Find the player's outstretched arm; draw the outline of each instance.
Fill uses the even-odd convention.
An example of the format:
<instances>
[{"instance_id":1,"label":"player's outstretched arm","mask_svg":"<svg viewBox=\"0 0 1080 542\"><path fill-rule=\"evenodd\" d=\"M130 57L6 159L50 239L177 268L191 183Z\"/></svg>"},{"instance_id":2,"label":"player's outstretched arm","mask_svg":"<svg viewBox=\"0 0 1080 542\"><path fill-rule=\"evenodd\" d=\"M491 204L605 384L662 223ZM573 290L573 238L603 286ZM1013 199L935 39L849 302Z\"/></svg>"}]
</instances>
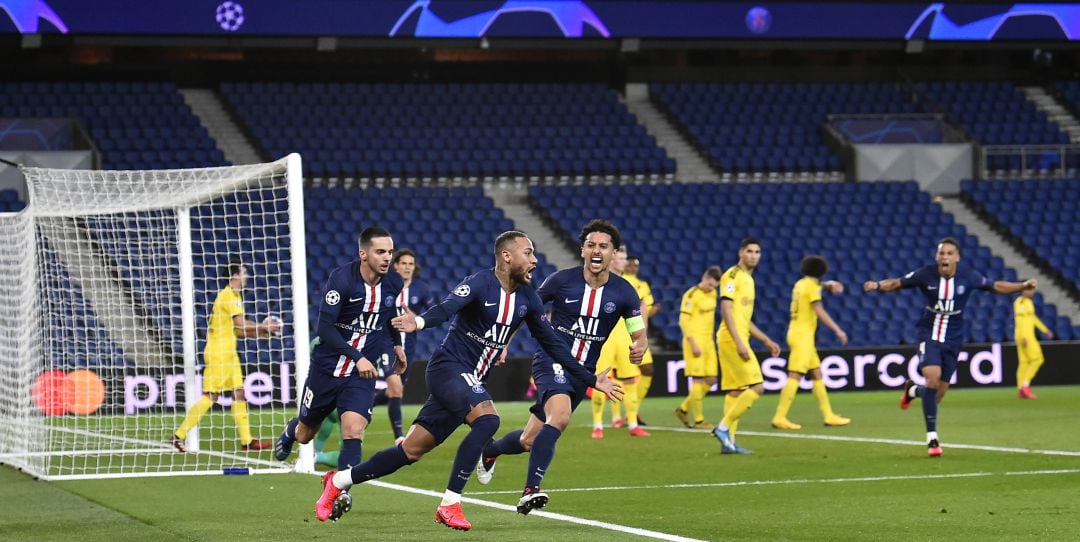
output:
<instances>
[{"instance_id":1,"label":"player's outstretched arm","mask_svg":"<svg viewBox=\"0 0 1080 542\"><path fill-rule=\"evenodd\" d=\"M1037 289L1038 284L1037 279L1032 278L1021 282L997 281L993 283L993 292L999 294L1011 294L1026 290L1032 290Z\"/></svg>"},{"instance_id":2,"label":"player's outstretched arm","mask_svg":"<svg viewBox=\"0 0 1080 542\"><path fill-rule=\"evenodd\" d=\"M268 318L261 323L257 323L240 315L234 317L234 328L237 335L249 338L268 337L280 332L282 327L280 320Z\"/></svg>"},{"instance_id":3,"label":"player's outstretched arm","mask_svg":"<svg viewBox=\"0 0 1080 542\"><path fill-rule=\"evenodd\" d=\"M553 329L542 316L542 308L539 297L534 297L525 316L525 322L534 338L545 352L550 355L552 359L561 364L566 371L570 373L571 377L580 382L591 387L596 388L597 376L588 370L579 362L575 359L570 351L557 337Z\"/></svg>"},{"instance_id":4,"label":"player's outstretched arm","mask_svg":"<svg viewBox=\"0 0 1080 542\"><path fill-rule=\"evenodd\" d=\"M880 281L866 281L863 287L865 292L872 292L876 291L886 293L896 291L901 288L901 280L897 278L888 278Z\"/></svg>"},{"instance_id":5,"label":"player's outstretched arm","mask_svg":"<svg viewBox=\"0 0 1080 542\"><path fill-rule=\"evenodd\" d=\"M812 306L820 321L825 324L828 328L834 332L840 341L842 346L846 346L848 339L846 332L837 324L835 322L826 310L821 302L815 302Z\"/></svg>"}]
</instances>

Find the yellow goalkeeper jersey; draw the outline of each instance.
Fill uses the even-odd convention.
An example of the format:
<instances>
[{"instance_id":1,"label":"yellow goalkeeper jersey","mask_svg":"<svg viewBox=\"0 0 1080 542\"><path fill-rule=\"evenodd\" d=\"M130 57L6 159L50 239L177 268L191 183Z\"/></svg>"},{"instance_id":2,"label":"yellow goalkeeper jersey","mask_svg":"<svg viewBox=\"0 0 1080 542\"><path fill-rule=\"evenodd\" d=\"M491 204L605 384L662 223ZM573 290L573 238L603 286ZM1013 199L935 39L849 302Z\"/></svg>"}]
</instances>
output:
<instances>
[{"instance_id":1,"label":"yellow goalkeeper jersey","mask_svg":"<svg viewBox=\"0 0 1080 542\"><path fill-rule=\"evenodd\" d=\"M239 293L234 290L229 285L220 291L215 299L208 329L205 353L207 363L208 361L236 356L237 340L233 317L244 314L243 302Z\"/></svg>"}]
</instances>

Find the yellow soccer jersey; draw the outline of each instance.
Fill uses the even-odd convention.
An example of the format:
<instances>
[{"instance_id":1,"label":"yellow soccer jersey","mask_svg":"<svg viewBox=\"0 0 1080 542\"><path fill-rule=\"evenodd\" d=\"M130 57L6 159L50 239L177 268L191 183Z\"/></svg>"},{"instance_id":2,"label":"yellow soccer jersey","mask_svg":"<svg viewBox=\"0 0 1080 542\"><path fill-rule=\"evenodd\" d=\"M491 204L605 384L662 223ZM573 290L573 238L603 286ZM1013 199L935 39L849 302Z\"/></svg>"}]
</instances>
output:
<instances>
[{"instance_id":1,"label":"yellow soccer jersey","mask_svg":"<svg viewBox=\"0 0 1080 542\"><path fill-rule=\"evenodd\" d=\"M651 309L655 302L651 292L651 287L648 283L631 274L626 274L621 277L625 279L633 286L642 302L645 306L647 311ZM647 317L648 311L642 315Z\"/></svg>"},{"instance_id":2,"label":"yellow soccer jersey","mask_svg":"<svg viewBox=\"0 0 1080 542\"><path fill-rule=\"evenodd\" d=\"M1036 328L1044 334L1048 332L1048 329L1035 313L1034 304L1032 300L1023 296L1018 296L1014 302L1015 336L1017 340L1024 338L1034 339Z\"/></svg>"},{"instance_id":3,"label":"yellow soccer jersey","mask_svg":"<svg viewBox=\"0 0 1080 542\"><path fill-rule=\"evenodd\" d=\"M245 313L241 296L228 285L218 293L214 303L207 334L207 342L205 352L207 358L214 358L226 356L232 356L236 354L237 339L234 326L234 317Z\"/></svg>"},{"instance_id":4,"label":"yellow soccer jersey","mask_svg":"<svg viewBox=\"0 0 1080 542\"><path fill-rule=\"evenodd\" d=\"M710 341L715 327L715 315L717 304L717 291L706 292L694 285L684 293L680 308L679 324L684 336L702 337Z\"/></svg>"},{"instance_id":5,"label":"yellow soccer jersey","mask_svg":"<svg viewBox=\"0 0 1080 542\"><path fill-rule=\"evenodd\" d=\"M818 319L817 314L812 304L822 301L822 286L819 279L804 277L793 286L790 308L790 320L788 336L800 339L813 338L817 329Z\"/></svg>"},{"instance_id":6,"label":"yellow soccer jersey","mask_svg":"<svg viewBox=\"0 0 1080 542\"><path fill-rule=\"evenodd\" d=\"M750 336L750 324L753 313L755 297L755 284L752 275L744 271L736 265L725 271L720 284L719 293L721 299L728 299L732 301L732 314L736 327L735 332L747 342ZM722 321L717 335L718 341L733 341L732 336L729 332L726 323Z\"/></svg>"}]
</instances>

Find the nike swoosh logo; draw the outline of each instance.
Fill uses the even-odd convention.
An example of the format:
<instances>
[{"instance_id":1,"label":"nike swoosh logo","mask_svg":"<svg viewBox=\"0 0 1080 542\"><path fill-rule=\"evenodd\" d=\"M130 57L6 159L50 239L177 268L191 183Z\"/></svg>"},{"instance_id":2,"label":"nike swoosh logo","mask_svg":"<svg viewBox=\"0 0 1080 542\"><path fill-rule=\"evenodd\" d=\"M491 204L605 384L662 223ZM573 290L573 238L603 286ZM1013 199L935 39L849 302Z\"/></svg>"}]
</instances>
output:
<instances>
[{"instance_id":1,"label":"nike swoosh logo","mask_svg":"<svg viewBox=\"0 0 1080 542\"><path fill-rule=\"evenodd\" d=\"M484 304L485 307L489 307L497 305L497 303L495 302L490 302L492 303L486 302Z\"/></svg>"},{"instance_id":2,"label":"nike swoosh logo","mask_svg":"<svg viewBox=\"0 0 1080 542\"><path fill-rule=\"evenodd\" d=\"M350 297L349 302L352 302L361 301L365 299L364 297L359 297L361 298L351 298Z\"/></svg>"},{"instance_id":3,"label":"nike swoosh logo","mask_svg":"<svg viewBox=\"0 0 1080 542\"><path fill-rule=\"evenodd\" d=\"M564 298L564 302L568 304L570 303L574 303L580 301L580 299L572 299Z\"/></svg>"},{"instance_id":4,"label":"nike swoosh logo","mask_svg":"<svg viewBox=\"0 0 1080 542\"><path fill-rule=\"evenodd\" d=\"M937 290L937 287L927 287L928 290Z\"/></svg>"}]
</instances>

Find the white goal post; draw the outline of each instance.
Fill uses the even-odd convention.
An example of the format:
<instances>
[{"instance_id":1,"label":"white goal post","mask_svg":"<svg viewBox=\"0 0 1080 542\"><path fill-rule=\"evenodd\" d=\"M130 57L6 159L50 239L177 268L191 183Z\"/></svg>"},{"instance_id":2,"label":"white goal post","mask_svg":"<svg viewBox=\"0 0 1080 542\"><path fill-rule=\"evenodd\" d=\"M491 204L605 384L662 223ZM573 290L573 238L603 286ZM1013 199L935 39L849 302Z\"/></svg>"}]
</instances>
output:
<instances>
[{"instance_id":1,"label":"white goal post","mask_svg":"<svg viewBox=\"0 0 1080 542\"><path fill-rule=\"evenodd\" d=\"M293 154L272 163L182 170L109 171L20 168L27 182L28 203L23 211L0 214L0 423L0 460L45 480L143 476L288 472L293 468L277 461L258 441L272 442L293 414L308 371L309 339L303 193L300 155ZM187 452L180 452L171 442L189 411L203 396L204 350L215 299L223 288L244 280L230 273L229 264L242 263L250 275L240 292L244 317L255 322L283 321L280 333L236 339L241 378L207 378L223 389L202 419L181 440ZM245 401L239 403L229 389L242 386Z\"/></svg>"}]
</instances>

